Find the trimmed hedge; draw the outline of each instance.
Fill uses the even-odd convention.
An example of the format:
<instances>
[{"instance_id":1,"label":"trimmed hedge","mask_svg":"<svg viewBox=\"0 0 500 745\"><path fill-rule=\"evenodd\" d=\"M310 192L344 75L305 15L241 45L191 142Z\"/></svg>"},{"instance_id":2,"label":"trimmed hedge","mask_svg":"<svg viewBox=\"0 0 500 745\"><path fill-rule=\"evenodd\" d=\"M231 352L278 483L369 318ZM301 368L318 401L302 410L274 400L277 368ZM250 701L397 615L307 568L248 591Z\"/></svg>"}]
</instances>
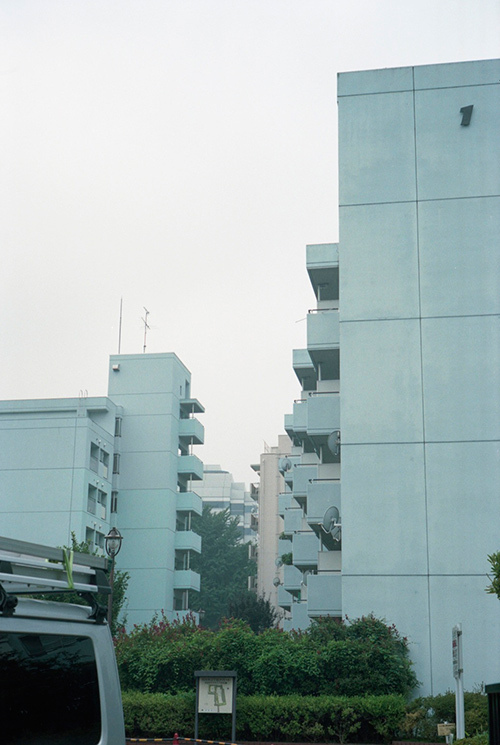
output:
<instances>
[{"instance_id":1,"label":"trimmed hedge","mask_svg":"<svg viewBox=\"0 0 500 745\"><path fill-rule=\"evenodd\" d=\"M391 741L405 719L406 706L404 697L399 695L355 697L315 696L290 695L286 696L237 696L237 726L236 739L242 741L332 742L345 743L369 742L374 743ZM127 737L157 737L172 738L175 732L184 737L194 737L195 693L181 693L174 695L155 693L123 692L123 701ZM231 717L227 715L199 715L199 738L206 739L230 740L231 736Z\"/></svg>"}]
</instances>

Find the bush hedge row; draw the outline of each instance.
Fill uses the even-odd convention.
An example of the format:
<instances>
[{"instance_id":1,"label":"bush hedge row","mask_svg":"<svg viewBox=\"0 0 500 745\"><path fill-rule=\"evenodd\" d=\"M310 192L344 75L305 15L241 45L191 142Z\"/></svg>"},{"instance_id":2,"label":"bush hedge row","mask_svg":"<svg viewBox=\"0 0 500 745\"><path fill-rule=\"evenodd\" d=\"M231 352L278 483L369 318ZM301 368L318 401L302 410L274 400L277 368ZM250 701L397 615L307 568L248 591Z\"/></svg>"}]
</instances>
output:
<instances>
[{"instance_id":1,"label":"bush hedge row","mask_svg":"<svg viewBox=\"0 0 500 745\"><path fill-rule=\"evenodd\" d=\"M437 724L441 722L455 722L455 694L451 692L430 697L424 697L416 698L408 704L405 731L408 737L431 741L436 740ZM478 735L488 730L488 698L483 692L464 692L465 733L469 738Z\"/></svg>"},{"instance_id":2,"label":"bush hedge row","mask_svg":"<svg viewBox=\"0 0 500 745\"><path fill-rule=\"evenodd\" d=\"M417 683L409 658L407 641L394 628L370 616L342 625L331 619L320 619L304 632L287 632L273 628L256 635L244 622L231 620L216 632L200 628L194 622L170 623L164 619L137 628L129 634L121 633L116 640L116 653L122 688L141 692L176 693L193 690L194 670L236 670L238 675L238 692L243 695L334 695L343 696L400 694L408 695Z\"/></svg>"},{"instance_id":3,"label":"bush hedge row","mask_svg":"<svg viewBox=\"0 0 500 745\"><path fill-rule=\"evenodd\" d=\"M237 696L237 720L236 741L248 741L370 743L388 742L392 740L404 722L406 707L404 696L397 695L354 697L316 696L289 695L285 696ZM156 737L171 738L176 732L182 737L194 737L195 693L180 693L176 695L153 693L123 692L123 698L126 732L128 737ZM231 737L231 717L227 715L199 715L199 738L212 739L229 741Z\"/></svg>"}]
</instances>

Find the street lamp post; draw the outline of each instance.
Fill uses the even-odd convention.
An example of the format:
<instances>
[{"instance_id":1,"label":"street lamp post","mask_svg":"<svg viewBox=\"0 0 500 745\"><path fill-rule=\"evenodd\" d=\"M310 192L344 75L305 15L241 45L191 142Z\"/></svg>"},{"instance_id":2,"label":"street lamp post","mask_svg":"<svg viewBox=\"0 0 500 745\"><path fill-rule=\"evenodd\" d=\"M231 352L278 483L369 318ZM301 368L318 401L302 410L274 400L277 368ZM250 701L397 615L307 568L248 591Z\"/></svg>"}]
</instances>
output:
<instances>
[{"instance_id":1,"label":"street lamp post","mask_svg":"<svg viewBox=\"0 0 500 745\"><path fill-rule=\"evenodd\" d=\"M112 527L109 532L105 537L105 548L106 552L111 559L110 585L111 591L108 597L108 624L111 628L112 614L113 588L114 579L115 557L119 553L123 539L121 534L116 527Z\"/></svg>"}]
</instances>

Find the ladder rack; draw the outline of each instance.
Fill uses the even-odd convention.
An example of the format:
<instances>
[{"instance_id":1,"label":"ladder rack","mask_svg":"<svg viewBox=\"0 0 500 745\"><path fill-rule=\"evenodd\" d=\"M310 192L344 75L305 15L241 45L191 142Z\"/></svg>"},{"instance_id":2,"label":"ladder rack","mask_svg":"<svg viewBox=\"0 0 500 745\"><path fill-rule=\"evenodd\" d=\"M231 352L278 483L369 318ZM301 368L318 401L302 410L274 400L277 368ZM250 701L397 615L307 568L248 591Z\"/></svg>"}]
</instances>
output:
<instances>
[{"instance_id":1,"label":"ladder rack","mask_svg":"<svg viewBox=\"0 0 500 745\"><path fill-rule=\"evenodd\" d=\"M4 537L0 537L0 613L12 613L17 605L17 597L23 595L32 595L75 592L89 601L95 611L99 607L95 597L97 593L109 595L111 590L105 573L109 566L109 559L79 552L70 552L60 548L55 548ZM72 568L68 565L71 557Z\"/></svg>"}]
</instances>

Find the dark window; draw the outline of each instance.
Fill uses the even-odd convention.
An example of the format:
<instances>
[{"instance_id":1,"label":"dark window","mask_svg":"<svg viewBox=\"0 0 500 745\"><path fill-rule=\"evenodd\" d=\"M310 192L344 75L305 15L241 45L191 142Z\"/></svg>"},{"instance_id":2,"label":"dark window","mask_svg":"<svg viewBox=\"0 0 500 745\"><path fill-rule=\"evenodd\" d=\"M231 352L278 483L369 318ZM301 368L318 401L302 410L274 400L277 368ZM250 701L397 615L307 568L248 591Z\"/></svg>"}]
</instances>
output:
<instances>
[{"instance_id":1,"label":"dark window","mask_svg":"<svg viewBox=\"0 0 500 745\"><path fill-rule=\"evenodd\" d=\"M113 474L119 474L120 472L120 454L115 453L113 457Z\"/></svg>"},{"instance_id":2,"label":"dark window","mask_svg":"<svg viewBox=\"0 0 500 745\"><path fill-rule=\"evenodd\" d=\"M0 680L4 681L0 688L0 710L3 714L1 741L7 745L18 743L29 745L58 745L64 742L73 745L96 745L101 739L101 720L98 679L93 644L88 637L39 634L0 633Z\"/></svg>"}]
</instances>

